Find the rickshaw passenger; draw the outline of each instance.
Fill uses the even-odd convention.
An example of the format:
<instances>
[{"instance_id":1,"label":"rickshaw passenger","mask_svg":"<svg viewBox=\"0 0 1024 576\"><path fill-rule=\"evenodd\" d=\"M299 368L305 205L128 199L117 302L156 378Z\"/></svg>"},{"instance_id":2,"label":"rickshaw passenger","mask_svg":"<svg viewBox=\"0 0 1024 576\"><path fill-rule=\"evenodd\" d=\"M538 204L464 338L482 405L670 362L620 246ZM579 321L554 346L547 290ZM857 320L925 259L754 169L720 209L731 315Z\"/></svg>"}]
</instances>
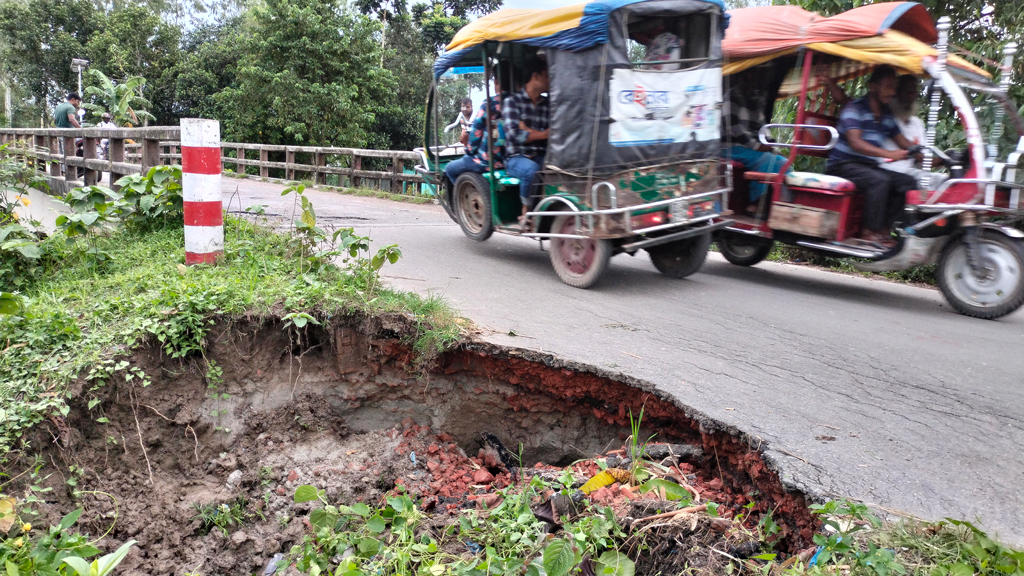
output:
<instances>
[{"instance_id":1,"label":"rickshaw passenger","mask_svg":"<svg viewBox=\"0 0 1024 576\"><path fill-rule=\"evenodd\" d=\"M895 243L891 235L891 229L904 206L906 192L916 188L915 179L905 174L884 169L879 165L883 159L904 160L911 143L903 136L888 104L896 92L896 71L891 67L883 65L876 68L869 79L867 96L852 101L841 111L837 128L841 137L831 152L826 165L826 173L849 180L865 195L865 203L861 239L887 247ZM900 150L886 150L883 146L887 138L892 138Z\"/></svg>"},{"instance_id":2,"label":"rickshaw passenger","mask_svg":"<svg viewBox=\"0 0 1024 576\"><path fill-rule=\"evenodd\" d=\"M774 100L788 67L769 64L759 66L736 75L723 101L723 140L728 148L723 149L723 156L740 163L745 170L767 173L777 173L787 160L759 142L758 132L771 116ZM767 190L767 183L752 181L749 185L749 204L746 211L752 215L757 212L757 203Z\"/></svg>"},{"instance_id":3,"label":"rickshaw passenger","mask_svg":"<svg viewBox=\"0 0 1024 576\"><path fill-rule=\"evenodd\" d=\"M488 153L487 114L487 102L485 101L474 116L472 121L465 155L461 158L451 162L446 166L444 171L448 180L453 184L462 173L470 171L482 174L488 171L490 165ZM491 98L491 122L494 139L494 150L493 165L495 170L503 168L505 161L505 141L506 137L504 127L501 121L503 101L508 96L508 92L503 92L500 78L496 75L493 80L494 94Z\"/></svg>"},{"instance_id":4,"label":"rickshaw passenger","mask_svg":"<svg viewBox=\"0 0 1024 576\"><path fill-rule=\"evenodd\" d=\"M502 112L506 136L506 150L507 154L506 169L507 174L520 179L520 196L523 207L521 221L533 203L530 197L536 173L543 168L548 137L549 117L549 104L546 96L549 86L549 76L546 62L539 59L529 61L525 70L528 80L521 90L505 99Z\"/></svg>"},{"instance_id":5,"label":"rickshaw passenger","mask_svg":"<svg viewBox=\"0 0 1024 576\"><path fill-rule=\"evenodd\" d=\"M907 74L899 77L897 81L896 93L890 105L903 136L913 145L921 145L925 143L926 136L924 122L917 116L919 97L919 80L915 75ZM919 181L920 177L927 174L933 178L932 184L936 185L949 177L944 174L927 171L916 167L916 159L906 158L904 160L889 162L882 165L886 169L904 173ZM898 146L891 139L886 141L884 147L889 150L897 150Z\"/></svg>"}]
</instances>

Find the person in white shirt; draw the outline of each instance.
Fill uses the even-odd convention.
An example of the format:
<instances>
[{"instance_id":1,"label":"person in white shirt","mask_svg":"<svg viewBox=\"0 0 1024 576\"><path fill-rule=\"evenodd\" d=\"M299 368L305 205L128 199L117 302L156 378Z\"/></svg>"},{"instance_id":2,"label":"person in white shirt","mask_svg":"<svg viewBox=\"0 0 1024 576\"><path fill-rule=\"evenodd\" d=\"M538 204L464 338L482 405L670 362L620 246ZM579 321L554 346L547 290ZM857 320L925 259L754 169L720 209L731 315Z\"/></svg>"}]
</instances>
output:
<instances>
[{"instance_id":1,"label":"person in white shirt","mask_svg":"<svg viewBox=\"0 0 1024 576\"><path fill-rule=\"evenodd\" d=\"M102 121L97 126L98 128L113 129L118 127L111 120L111 115L106 112L102 114ZM100 142L104 160L109 158L109 139L103 138Z\"/></svg>"},{"instance_id":2,"label":"person in white shirt","mask_svg":"<svg viewBox=\"0 0 1024 576\"><path fill-rule=\"evenodd\" d=\"M925 141L925 127L923 122L917 115L920 92L918 79L912 75L908 74L899 77L897 82L896 93L890 104L897 123L903 136L913 145L923 145ZM882 167L886 169L907 174L919 181L921 176L927 173L923 170L917 167L918 158L908 156L902 160L882 163ZM931 172L933 177L932 185L936 186L947 178L946 174ZM900 149L891 139L885 142L883 148L890 150Z\"/></svg>"}]
</instances>

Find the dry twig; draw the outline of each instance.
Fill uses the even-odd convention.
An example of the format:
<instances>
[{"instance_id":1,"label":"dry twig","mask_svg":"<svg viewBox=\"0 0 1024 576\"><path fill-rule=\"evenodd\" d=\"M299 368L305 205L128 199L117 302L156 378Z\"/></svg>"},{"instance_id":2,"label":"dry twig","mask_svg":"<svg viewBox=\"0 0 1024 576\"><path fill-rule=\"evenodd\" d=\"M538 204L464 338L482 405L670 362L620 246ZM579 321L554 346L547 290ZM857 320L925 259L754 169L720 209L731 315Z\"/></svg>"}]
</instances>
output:
<instances>
[{"instance_id":1,"label":"dry twig","mask_svg":"<svg viewBox=\"0 0 1024 576\"><path fill-rule=\"evenodd\" d=\"M658 514L637 519L635 522L642 522L666 518L671 518L684 513L688 513L701 512L707 510L707 504L694 506L679 509L674 511Z\"/></svg>"},{"instance_id":2,"label":"dry twig","mask_svg":"<svg viewBox=\"0 0 1024 576\"><path fill-rule=\"evenodd\" d=\"M137 416L136 403L134 400L131 389L129 391L130 401L136 425L140 444L147 466L150 484L154 485L152 470L149 458L144 443L141 431L141 427Z\"/></svg>"}]
</instances>

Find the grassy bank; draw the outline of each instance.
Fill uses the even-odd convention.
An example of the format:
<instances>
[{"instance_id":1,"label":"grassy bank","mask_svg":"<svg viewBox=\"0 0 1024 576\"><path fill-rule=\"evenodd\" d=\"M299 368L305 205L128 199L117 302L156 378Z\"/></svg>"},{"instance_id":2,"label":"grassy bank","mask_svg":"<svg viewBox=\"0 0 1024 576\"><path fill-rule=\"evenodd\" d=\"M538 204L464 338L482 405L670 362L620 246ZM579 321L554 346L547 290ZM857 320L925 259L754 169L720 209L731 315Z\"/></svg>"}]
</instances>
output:
<instances>
[{"instance_id":1,"label":"grassy bank","mask_svg":"<svg viewBox=\"0 0 1024 576\"><path fill-rule=\"evenodd\" d=\"M22 303L16 314L0 315L0 373L4 374L0 389L0 459L5 459L9 450L31 448L18 445L22 433L51 413L66 413L70 384L80 378L97 386L115 374L132 375L134 369L126 358L132 348L146 342L161 346L168 355L181 357L203 351L208 326L218 317L257 317L274 314L299 324L356 309L372 313L401 312L414 315L421 328L415 347L424 355L434 354L458 340L460 330L456 315L440 298L395 292L379 286L376 270L370 270L368 257L351 258L341 267L300 268L303 261L293 240L243 220L230 218L225 221L226 253L220 266L184 267L183 230L175 227L140 232L123 229L91 240L106 256L98 266L95 258L56 235L47 241L46 254L36 275L18 294Z\"/></svg>"}]
</instances>

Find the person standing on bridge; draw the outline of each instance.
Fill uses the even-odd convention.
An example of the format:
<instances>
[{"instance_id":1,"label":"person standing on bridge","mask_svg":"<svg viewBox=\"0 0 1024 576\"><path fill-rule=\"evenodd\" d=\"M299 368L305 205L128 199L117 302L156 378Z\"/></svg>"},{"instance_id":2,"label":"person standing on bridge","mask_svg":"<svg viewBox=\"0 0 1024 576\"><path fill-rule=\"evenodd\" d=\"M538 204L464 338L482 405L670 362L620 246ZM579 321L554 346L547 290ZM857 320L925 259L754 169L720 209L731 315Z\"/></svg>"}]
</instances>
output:
<instances>
[{"instance_id":1,"label":"person standing on bridge","mask_svg":"<svg viewBox=\"0 0 1024 576\"><path fill-rule=\"evenodd\" d=\"M74 92L67 93L66 101L57 106L54 112L53 120L56 128L82 128L77 118L77 111L82 99L79 94ZM58 138L58 147L60 155L65 155L64 142L64 138Z\"/></svg>"},{"instance_id":2,"label":"person standing on bridge","mask_svg":"<svg viewBox=\"0 0 1024 576\"><path fill-rule=\"evenodd\" d=\"M102 121L97 126L98 128L105 129L114 129L118 127L112 122L111 115L107 112L102 113ZM104 138L99 141L104 159L109 159L109 138Z\"/></svg>"},{"instance_id":3,"label":"person standing on bridge","mask_svg":"<svg viewBox=\"0 0 1024 576\"><path fill-rule=\"evenodd\" d=\"M60 128L82 128L77 118L77 112L78 108L81 103L81 98L75 91L67 94L66 101L56 107L53 118L55 127Z\"/></svg>"}]
</instances>

